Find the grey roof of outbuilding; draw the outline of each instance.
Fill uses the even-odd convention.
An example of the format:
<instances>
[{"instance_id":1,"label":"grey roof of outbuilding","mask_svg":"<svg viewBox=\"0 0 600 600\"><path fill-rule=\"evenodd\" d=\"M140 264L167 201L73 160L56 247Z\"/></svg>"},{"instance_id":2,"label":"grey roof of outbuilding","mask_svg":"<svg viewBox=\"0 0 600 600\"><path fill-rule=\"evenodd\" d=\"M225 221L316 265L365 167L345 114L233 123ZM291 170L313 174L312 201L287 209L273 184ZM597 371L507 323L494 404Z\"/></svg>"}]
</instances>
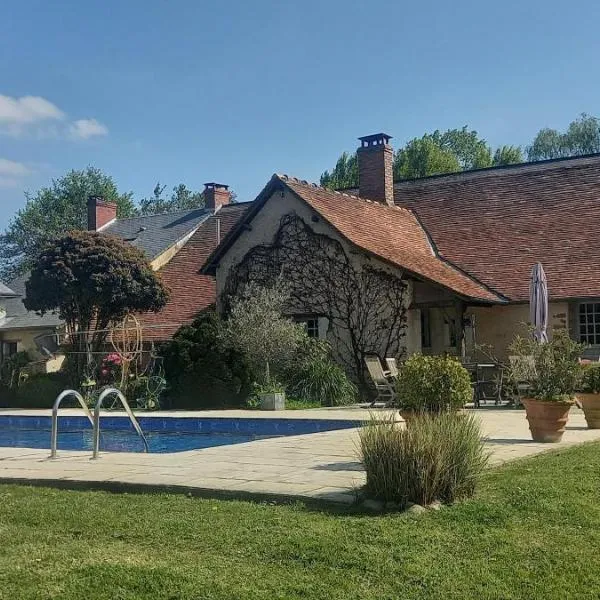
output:
<instances>
[{"instance_id":1,"label":"grey roof of outbuilding","mask_svg":"<svg viewBox=\"0 0 600 600\"><path fill-rule=\"evenodd\" d=\"M17 294L11 289L5 285L0 282L0 298L11 298L17 296Z\"/></svg>"},{"instance_id":2,"label":"grey roof of outbuilding","mask_svg":"<svg viewBox=\"0 0 600 600\"><path fill-rule=\"evenodd\" d=\"M199 225L213 214L212 210L202 208L163 214L119 219L102 230L102 232L122 239L143 251L149 260L155 259L183 239L189 234L195 231Z\"/></svg>"},{"instance_id":3,"label":"grey roof of outbuilding","mask_svg":"<svg viewBox=\"0 0 600 600\"><path fill-rule=\"evenodd\" d=\"M7 298L2 302L6 311L6 317L0 320L0 331L16 329L43 328L52 328L60 326L64 323L56 313L47 313L43 317L32 311L28 311L23 304L23 299L25 296L25 284L29 277L27 273L10 282L10 288L18 295L17 297Z\"/></svg>"}]
</instances>

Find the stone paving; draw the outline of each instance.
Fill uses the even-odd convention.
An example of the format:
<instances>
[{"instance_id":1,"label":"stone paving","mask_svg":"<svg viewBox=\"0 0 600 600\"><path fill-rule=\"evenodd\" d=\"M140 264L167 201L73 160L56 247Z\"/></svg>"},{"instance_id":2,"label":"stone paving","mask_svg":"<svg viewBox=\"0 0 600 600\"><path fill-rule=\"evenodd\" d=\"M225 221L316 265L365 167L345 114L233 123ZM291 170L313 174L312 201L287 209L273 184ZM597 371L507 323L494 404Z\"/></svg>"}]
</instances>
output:
<instances>
[{"instance_id":1,"label":"stone paving","mask_svg":"<svg viewBox=\"0 0 600 600\"><path fill-rule=\"evenodd\" d=\"M230 496L268 496L280 499L298 498L351 504L356 498L356 491L364 482L365 476L357 457L357 428L312 434L265 439L245 443L170 454L102 453L99 459L91 461L90 452L60 451L57 459L48 459L49 451L23 448L0 448L0 481L39 482L67 487L78 487L126 489L133 488L166 489L196 493L217 493ZM481 419L487 446L491 452L491 465L582 442L600 439L600 430L588 430L582 412L573 408L563 440L560 444L541 444L531 442L524 411L501 409L481 409L474 412ZM361 409L308 410L282 413L259 413L263 418L368 418L369 412ZM257 417L256 411L207 411L193 416ZM378 411L377 415L390 415L389 411ZM31 411L18 411L25 415Z\"/></svg>"}]
</instances>

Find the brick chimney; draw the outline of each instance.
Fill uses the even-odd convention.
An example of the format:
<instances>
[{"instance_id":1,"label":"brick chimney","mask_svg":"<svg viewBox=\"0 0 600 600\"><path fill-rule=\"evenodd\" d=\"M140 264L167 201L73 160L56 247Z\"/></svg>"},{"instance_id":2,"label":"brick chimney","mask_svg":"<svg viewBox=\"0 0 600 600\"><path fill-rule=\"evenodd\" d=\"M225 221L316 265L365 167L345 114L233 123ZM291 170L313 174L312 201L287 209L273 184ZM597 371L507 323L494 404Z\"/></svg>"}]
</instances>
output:
<instances>
[{"instance_id":1,"label":"brick chimney","mask_svg":"<svg viewBox=\"0 0 600 600\"><path fill-rule=\"evenodd\" d=\"M117 204L105 201L101 196L89 196L87 206L88 214L88 230L93 231L98 231L117 218Z\"/></svg>"},{"instance_id":2,"label":"brick chimney","mask_svg":"<svg viewBox=\"0 0 600 600\"><path fill-rule=\"evenodd\" d=\"M359 138L361 145L357 151L359 175L359 196L368 199L391 205L394 205L393 194L393 151L388 142L392 137L383 133L379 133Z\"/></svg>"},{"instance_id":3,"label":"brick chimney","mask_svg":"<svg viewBox=\"0 0 600 600\"><path fill-rule=\"evenodd\" d=\"M206 208L213 210L220 206L229 204L231 200L231 194L228 189L228 185L221 184L213 182L205 183L204 195Z\"/></svg>"}]
</instances>

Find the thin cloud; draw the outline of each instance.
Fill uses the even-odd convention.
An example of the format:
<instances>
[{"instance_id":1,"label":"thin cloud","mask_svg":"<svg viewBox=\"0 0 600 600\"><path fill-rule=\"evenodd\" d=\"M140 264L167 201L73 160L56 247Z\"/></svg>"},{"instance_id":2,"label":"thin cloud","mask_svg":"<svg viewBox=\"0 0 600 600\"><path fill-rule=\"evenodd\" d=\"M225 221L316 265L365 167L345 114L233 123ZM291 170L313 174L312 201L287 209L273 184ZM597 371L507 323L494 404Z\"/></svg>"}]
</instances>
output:
<instances>
[{"instance_id":1,"label":"thin cloud","mask_svg":"<svg viewBox=\"0 0 600 600\"><path fill-rule=\"evenodd\" d=\"M75 121L70 125L69 130L70 138L83 140L98 136L104 136L108 135L108 128L104 125L95 119L81 119Z\"/></svg>"},{"instance_id":2,"label":"thin cloud","mask_svg":"<svg viewBox=\"0 0 600 600\"><path fill-rule=\"evenodd\" d=\"M8 96L0 95L0 123L10 126L15 126L30 124L50 120L62 120L65 116L64 112L51 102L41 97L35 96L24 96L20 98L15 98Z\"/></svg>"},{"instance_id":3,"label":"thin cloud","mask_svg":"<svg viewBox=\"0 0 600 600\"><path fill-rule=\"evenodd\" d=\"M23 163L13 161L6 159L0 158L0 176L13 178L24 177L30 174L31 170Z\"/></svg>"}]
</instances>

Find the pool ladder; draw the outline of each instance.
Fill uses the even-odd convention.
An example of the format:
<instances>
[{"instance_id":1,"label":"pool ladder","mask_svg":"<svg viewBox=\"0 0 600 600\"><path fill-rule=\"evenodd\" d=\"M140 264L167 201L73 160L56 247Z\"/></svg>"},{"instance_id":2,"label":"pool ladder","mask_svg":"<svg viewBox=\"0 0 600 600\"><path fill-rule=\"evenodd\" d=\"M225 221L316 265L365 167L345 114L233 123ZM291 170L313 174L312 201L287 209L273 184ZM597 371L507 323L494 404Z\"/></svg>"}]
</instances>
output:
<instances>
[{"instance_id":1,"label":"pool ladder","mask_svg":"<svg viewBox=\"0 0 600 600\"><path fill-rule=\"evenodd\" d=\"M51 452L50 458L56 458L57 454L58 428L58 409L63 399L69 396L75 396L91 423L93 428L93 459L97 459L99 454L100 432L100 412L104 399L112 394L118 397L134 428L143 441L144 447L144 452L149 452L149 448L147 440L143 432L126 399L120 390L113 388L106 388L100 395L95 405L93 418L81 394L74 390L65 390L58 396L53 406L52 415Z\"/></svg>"}]
</instances>

